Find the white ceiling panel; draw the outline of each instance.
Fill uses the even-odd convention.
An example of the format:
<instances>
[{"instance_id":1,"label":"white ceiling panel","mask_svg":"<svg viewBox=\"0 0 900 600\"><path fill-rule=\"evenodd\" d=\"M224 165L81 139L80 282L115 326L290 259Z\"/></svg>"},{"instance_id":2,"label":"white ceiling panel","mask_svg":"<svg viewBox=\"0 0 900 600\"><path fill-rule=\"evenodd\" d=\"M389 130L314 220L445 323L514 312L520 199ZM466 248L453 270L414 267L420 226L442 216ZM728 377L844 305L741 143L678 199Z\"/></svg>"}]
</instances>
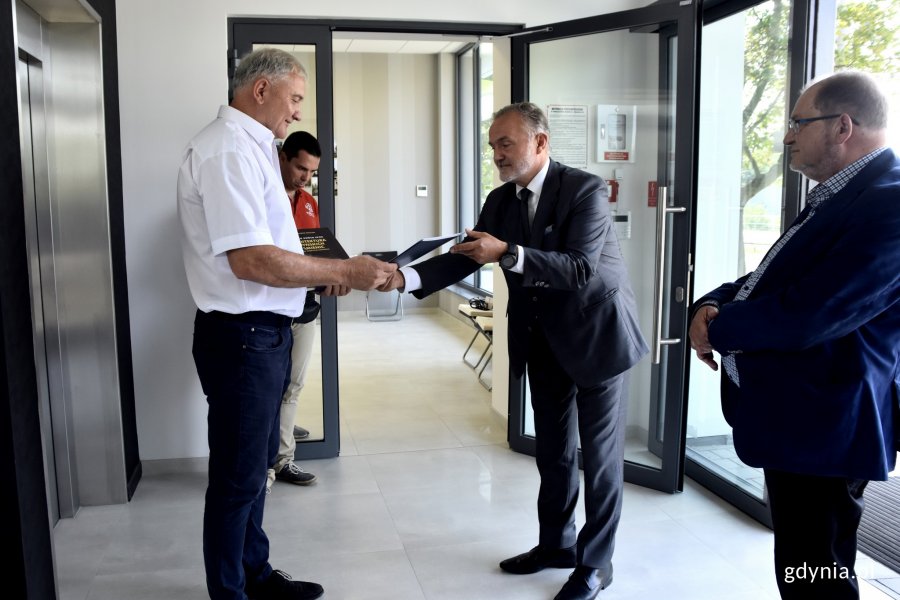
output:
<instances>
[{"instance_id":1,"label":"white ceiling panel","mask_svg":"<svg viewBox=\"0 0 900 600\"><path fill-rule=\"evenodd\" d=\"M335 32L333 38L333 53L375 53L434 54L455 52L466 44L477 41L477 37L469 36L451 36L435 34L415 34L364 32Z\"/></svg>"}]
</instances>

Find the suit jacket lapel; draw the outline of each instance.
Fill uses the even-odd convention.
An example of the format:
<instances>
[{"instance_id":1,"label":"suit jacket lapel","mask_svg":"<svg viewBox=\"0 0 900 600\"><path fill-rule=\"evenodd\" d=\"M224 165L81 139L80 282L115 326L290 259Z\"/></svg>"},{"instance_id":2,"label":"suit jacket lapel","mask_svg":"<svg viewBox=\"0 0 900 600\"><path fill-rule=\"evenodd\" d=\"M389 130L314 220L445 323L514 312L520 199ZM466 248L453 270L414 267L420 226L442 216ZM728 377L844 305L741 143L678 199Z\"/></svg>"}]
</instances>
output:
<instances>
[{"instance_id":1,"label":"suit jacket lapel","mask_svg":"<svg viewBox=\"0 0 900 600\"><path fill-rule=\"evenodd\" d=\"M536 213L533 221L529 246L536 248L540 248L548 226L555 225L553 217L559 196L560 183L558 163L552 159L542 188Z\"/></svg>"}]
</instances>

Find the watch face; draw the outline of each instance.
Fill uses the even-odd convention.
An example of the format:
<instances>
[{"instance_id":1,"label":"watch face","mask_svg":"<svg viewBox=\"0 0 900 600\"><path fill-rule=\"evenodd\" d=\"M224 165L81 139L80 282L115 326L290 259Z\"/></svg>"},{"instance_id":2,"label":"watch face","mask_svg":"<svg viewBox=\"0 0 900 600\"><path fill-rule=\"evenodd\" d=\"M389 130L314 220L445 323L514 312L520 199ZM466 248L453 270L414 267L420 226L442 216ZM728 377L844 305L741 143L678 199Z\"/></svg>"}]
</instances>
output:
<instances>
[{"instance_id":1,"label":"watch face","mask_svg":"<svg viewBox=\"0 0 900 600\"><path fill-rule=\"evenodd\" d=\"M505 254L501 257L500 264L501 267L507 269L514 267L517 261L517 257L513 254Z\"/></svg>"}]
</instances>

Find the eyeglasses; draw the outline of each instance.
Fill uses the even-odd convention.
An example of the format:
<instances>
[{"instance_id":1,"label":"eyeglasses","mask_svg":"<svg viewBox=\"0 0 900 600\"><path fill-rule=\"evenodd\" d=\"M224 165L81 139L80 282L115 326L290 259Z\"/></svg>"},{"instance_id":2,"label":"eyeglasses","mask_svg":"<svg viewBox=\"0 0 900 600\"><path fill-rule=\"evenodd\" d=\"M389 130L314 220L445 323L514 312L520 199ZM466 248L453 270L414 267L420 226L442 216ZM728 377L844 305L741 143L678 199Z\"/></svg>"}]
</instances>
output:
<instances>
[{"instance_id":1,"label":"eyeglasses","mask_svg":"<svg viewBox=\"0 0 900 600\"><path fill-rule=\"evenodd\" d=\"M788 129L795 134L799 134L802 126L809 123L821 120L831 119L840 117L842 114L831 114L821 116L795 119L791 117L788 121Z\"/></svg>"}]
</instances>

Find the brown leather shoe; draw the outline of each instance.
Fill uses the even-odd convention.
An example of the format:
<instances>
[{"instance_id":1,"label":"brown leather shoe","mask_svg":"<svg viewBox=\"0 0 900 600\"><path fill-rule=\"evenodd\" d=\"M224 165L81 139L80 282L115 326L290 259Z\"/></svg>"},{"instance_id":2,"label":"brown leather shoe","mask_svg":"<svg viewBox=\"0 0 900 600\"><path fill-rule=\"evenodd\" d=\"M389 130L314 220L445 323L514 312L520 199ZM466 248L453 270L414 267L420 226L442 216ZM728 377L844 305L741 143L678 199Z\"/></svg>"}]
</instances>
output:
<instances>
[{"instance_id":1,"label":"brown leather shoe","mask_svg":"<svg viewBox=\"0 0 900 600\"><path fill-rule=\"evenodd\" d=\"M576 563L576 550L575 545L567 548L557 549L547 548L539 545L527 552L504 560L499 563L500 569L513 574L529 574L538 572L546 568L573 568Z\"/></svg>"}]
</instances>

